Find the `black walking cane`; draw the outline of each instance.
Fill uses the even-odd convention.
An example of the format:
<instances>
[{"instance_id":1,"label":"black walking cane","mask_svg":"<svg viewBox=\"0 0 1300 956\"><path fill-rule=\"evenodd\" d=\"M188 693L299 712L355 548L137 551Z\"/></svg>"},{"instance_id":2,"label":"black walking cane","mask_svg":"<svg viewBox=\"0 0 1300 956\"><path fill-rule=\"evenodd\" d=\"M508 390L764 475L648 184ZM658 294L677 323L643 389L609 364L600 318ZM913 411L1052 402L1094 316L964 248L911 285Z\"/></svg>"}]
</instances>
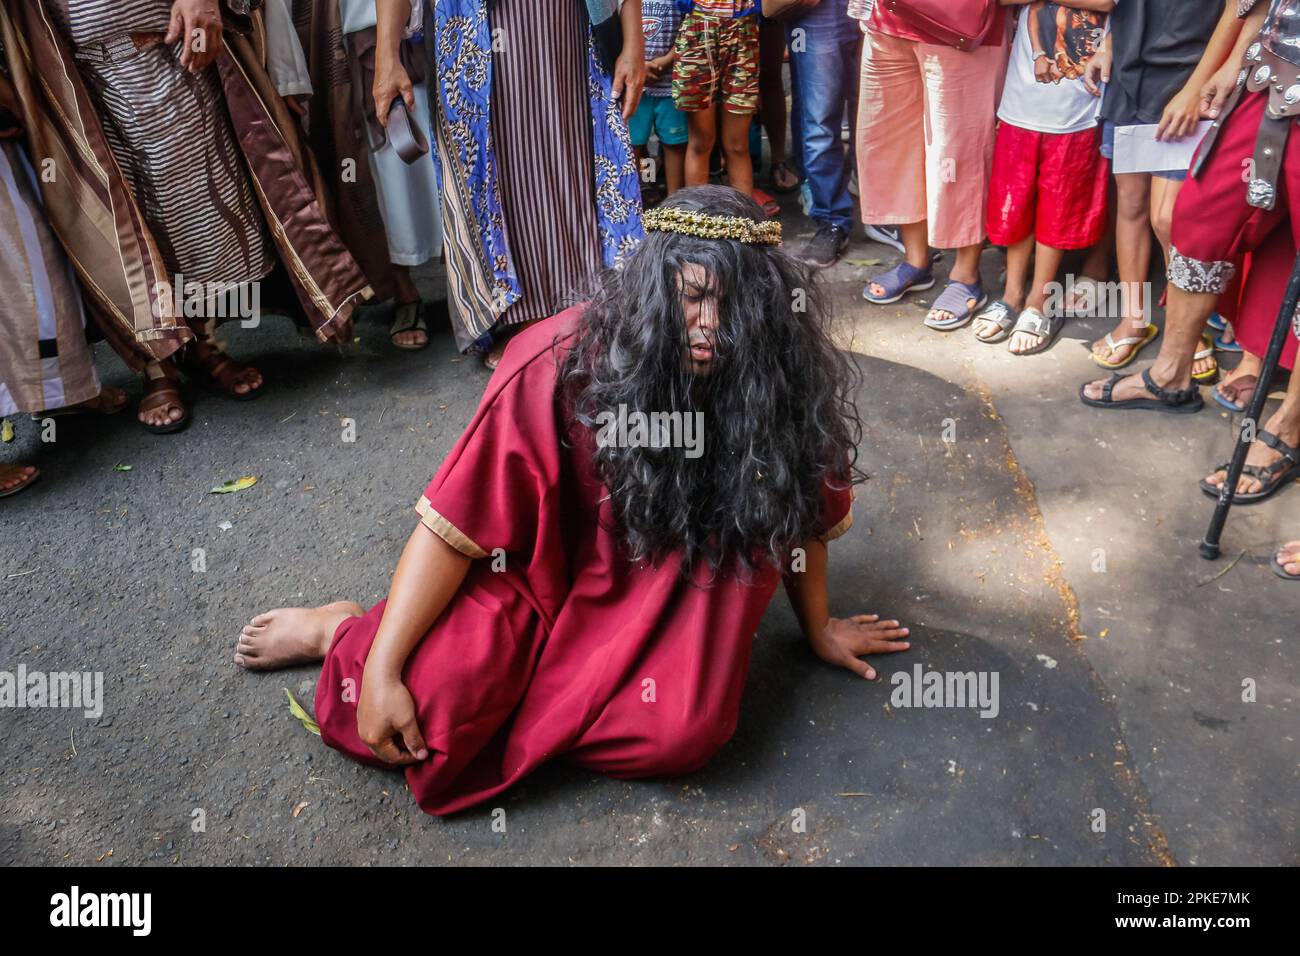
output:
<instances>
[{"instance_id":1,"label":"black walking cane","mask_svg":"<svg viewBox=\"0 0 1300 956\"><path fill-rule=\"evenodd\" d=\"M1235 496L1235 491L1250 445L1259 427L1259 418L1268 396L1269 385L1276 370L1287 335L1291 333L1294 316L1300 296L1300 254L1295 261L1249 406L1246 410L1238 440L1208 528L1199 548L1201 556L1210 561L1220 556L1220 537Z\"/></svg>"}]
</instances>

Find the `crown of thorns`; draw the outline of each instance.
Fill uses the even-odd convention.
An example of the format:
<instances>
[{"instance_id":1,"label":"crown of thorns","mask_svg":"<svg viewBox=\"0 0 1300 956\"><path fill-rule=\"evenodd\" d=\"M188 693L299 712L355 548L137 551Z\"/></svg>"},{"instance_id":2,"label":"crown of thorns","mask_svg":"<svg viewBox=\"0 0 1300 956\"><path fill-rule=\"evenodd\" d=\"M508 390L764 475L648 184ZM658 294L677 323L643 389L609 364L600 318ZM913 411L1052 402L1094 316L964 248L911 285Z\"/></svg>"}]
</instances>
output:
<instances>
[{"instance_id":1,"label":"crown of thorns","mask_svg":"<svg viewBox=\"0 0 1300 956\"><path fill-rule=\"evenodd\" d=\"M710 239L731 239L747 244L779 245L782 240L781 223L774 221L759 222L743 217L719 216L675 208L660 208L644 213L643 225L648 231L670 232Z\"/></svg>"}]
</instances>

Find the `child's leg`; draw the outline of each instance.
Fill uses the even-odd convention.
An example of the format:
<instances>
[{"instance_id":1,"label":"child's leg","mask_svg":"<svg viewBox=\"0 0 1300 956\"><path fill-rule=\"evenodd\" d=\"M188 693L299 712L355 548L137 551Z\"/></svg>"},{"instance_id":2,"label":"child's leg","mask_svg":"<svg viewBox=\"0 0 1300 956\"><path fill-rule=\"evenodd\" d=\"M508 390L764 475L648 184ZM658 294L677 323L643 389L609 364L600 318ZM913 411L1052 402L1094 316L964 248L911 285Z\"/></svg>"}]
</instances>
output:
<instances>
[{"instance_id":1,"label":"child's leg","mask_svg":"<svg viewBox=\"0 0 1300 956\"><path fill-rule=\"evenodd\" d=\"M717 134L714 109L711 107L686 114L688 118L688 141L685 158L685 181L687 186L702 185L709 183L709 172L710 158Z\"/></svg>"},{"instance_id":2,"label":"child's leg","mask_svg":"<svg viewBox=\"0 0 1300 956\"><path fill-rule=\"evenodd\" d=\"M1037 242L1035 246L1035 262L1033 280L1025 301L1025 307L1035 309L1046 314L1045 306L1054 284L1064 255L1062 250ZM1010 351L1017 354L1041 345L1042 337L1034 333L1022 331L1014 333L1009 342ZM1063 308L1058 304L1054 318L1059 319Z\"/></svg>"},{"instance_id":3,"label":"child's leg","mask_svg":"<svg viewBox=\"0 0 1300 956\"><path fill-rule=\"evenodd\" d=\"M748 134L753 117L752 113L739 114L724 109L723 114L721 135L723 149L726 161L728 180L731 186L746 195L750 195L753 190L753 168L748 146Z\"/></svg>"},{"instance_id":4,"label":"child's leg","mask_svg":"<svg viewBox=\"0 0 1300 956\"><path fill-rule=\"evenodd\" d=\"M1031 234L1007 248L1006 277L1002 299L1018 310L1026 305L1026 290L1029 280L1029 264L1035 244L1035 237Z\"/></svg>"},{"instance_id":5,"label":"child's leg","mask_svg":"<svg viewBox=\"0 0 1300 956\"><path fill-rule=\"evenodd\" d=\"M1018 312L1023 306L1028 275L1028 265L1034 245L1034 236L1031 234L1007 247L1006 260L1006 277L1001 299ZM999 327L992 319L977 317L974 322L972 328L974 335L981 340L992 338L999 335Z\"/></svg>"},{"instance_id":6,"label":"child's leg","mask_svg":"<svg viewBox=\"0 0 1300 956\"><path fill-rule=\"evenodd\" d=\"M672 145L664 144L663 148L667 190L670 196L685 185L685 162L687 149L685 145Z\"/></svg>"},{"instance_id":7,"label":"child's leg","mask_svg":"<svg viewBox=\"0 0 1300 956\"><path fill-rule=\"evenodd\" d=\"M1035 309L1046 314L1044 308L1051 290L1049 287L1055 282L1063 256L1063 251L1039 242L1035 246L1035 263L1033 281L1025 301L1025 307ZM1016 355L1037 347L1043 343L1043 337L1029 331L1018 331L1013 334L1008 345L1010 351ZM1058 306L1055 311L1059 314L1053 317L1059 320L1062 309Z\"/></svg>"},{"instance_id":8,"label":"child's leg","mask_svg":"<svg viewBox=\"0 0 1300 956\"><path fill-rule=\"evenodd\" d=\"M1150 264L1151 242L1149 210L1150 206L1151 176L1145 173L1116 174L1116 220L1115 239L1119 276L1124 291L1122 312L1111 334L1115 340L1140 335L1145 327L1145 286ZM1123 360L1134 347L1126 344L1113 353L1103 338L1093 343L1092 352L1100 358L1113 363Z\"/></svg>"},{"instance_id":9,"label":"child's leg","mask_svg":"<svg viewBox=\"0 0 1300 956\"><path fill-rule=\"evenodd\" d=\"M721 139L727 167L728 182L734 188L749 196L753 191L753 166L748 146L750 126L759 107L759 34L755 16L728 21L720 31L718 70L722 108Z\"/></svg>"},{"instance_id":10,"label":"child's leg","mask_svg":"<svg viewBox=\"0 0 1300 956\"><path fill-rule=\"evenodd\" d=\"M1168 261L1173 209L1182 184L1181 180L1166 179L1160 176L1151 176L1150 217L1152 229L1161 245L1166 262Z\"/></svg>"}]
</instances>

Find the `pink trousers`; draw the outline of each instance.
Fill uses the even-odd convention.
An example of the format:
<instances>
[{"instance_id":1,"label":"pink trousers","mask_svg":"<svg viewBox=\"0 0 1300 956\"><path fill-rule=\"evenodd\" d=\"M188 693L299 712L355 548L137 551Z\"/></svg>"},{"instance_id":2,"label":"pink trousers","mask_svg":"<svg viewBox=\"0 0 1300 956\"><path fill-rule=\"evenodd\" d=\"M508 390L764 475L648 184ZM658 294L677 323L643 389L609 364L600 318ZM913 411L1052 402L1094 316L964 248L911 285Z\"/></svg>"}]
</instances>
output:
<instances>
[{"instance_id":1,"label":"pink trousers","mask_svg":"<svg viewBox=\"0 0 1300 956\"><path fill-rule=\"evenodd\" d=\"M941 248L956 248L982 242L985 237L985 206L995 139L995 115L1005 76L1007 51L1004 46L982 46L970 52L898 38L872 30L865 34L862 58L857 140L862 219L865 223L887 225L927 221L930 245Z\"/></svg>"}]
</instances>

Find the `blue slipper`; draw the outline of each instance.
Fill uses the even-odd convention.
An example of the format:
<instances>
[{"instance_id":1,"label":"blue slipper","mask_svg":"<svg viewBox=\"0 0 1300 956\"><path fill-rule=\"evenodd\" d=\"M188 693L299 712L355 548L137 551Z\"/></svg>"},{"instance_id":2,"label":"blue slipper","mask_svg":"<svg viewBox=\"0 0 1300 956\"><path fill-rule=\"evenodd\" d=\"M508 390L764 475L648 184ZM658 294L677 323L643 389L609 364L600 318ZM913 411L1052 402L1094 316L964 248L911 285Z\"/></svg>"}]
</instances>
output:
<instances>
[{"instance_id":1,"label":"blue slipper","mask_svg":"<svg viewBox=\"0 0 1300 956\"><path fill-rule=\"evenodd\" d=\"M1217 350L1228 353L1238 353L1242 351L1242 347L1236 341L1230 342L1224 342L1221 334L1214 337L1214 345Z\"/></svg>"},{"instance_id":2,"label":"blue slipper","mask_svg":"<svg viewBox=\"0 0 1300 956\"><path fill-rule=\"evenodd\" d=\"M944 311L952 314L952 318L947 320L932 319L929 314L924 321L925 326L936 330L947 331L959 328L970 322L976 312L984 306L987 300L980 283L969 284L952 280L929 308L931 314L937 311ZM969 304L971 300L975 300L973 306Z\"/></svg>"},{"instance_id":3,"label":"blue slipper","mask_svg":"<svg viewBox=\"0 0 1300 956\"><path fill-rule=\"evenodd\" d=\"M1208 326L1216 331L1222 331L1226 328L1227 322L1218 312L1213 312L1207 321Z\"/></svg>"},{"instance_id":4,"label":"blue slipper","mask_svg":"<svg viewBox=\"0 0 1300 956\"><path fill-rule=\"evenodd\" d=\"M920 269L904 261L892 269L873 278L863 291L863 297L874 304L890 304L898 301L908 293L928 290L936 283L931 268ZM879 284L885 291L884 295L877 297L871 293L870 284Z\"/></svg>"}]
</instances>

